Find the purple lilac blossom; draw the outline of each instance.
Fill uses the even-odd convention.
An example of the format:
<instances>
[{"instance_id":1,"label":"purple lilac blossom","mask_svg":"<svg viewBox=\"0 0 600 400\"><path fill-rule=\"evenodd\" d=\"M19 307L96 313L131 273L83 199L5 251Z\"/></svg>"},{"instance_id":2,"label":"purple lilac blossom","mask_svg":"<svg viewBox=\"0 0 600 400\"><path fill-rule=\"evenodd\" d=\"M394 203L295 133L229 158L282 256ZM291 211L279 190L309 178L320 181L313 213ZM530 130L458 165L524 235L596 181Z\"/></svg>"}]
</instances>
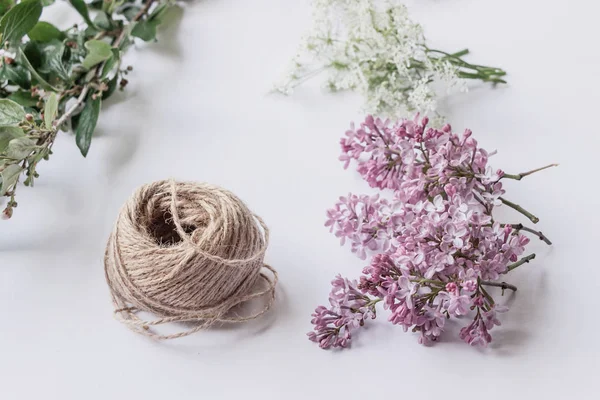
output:
<instances>
[{"instance_id":1,"label":"purple lilac blossom","mask_svg":"<svg viewBox=\"0 0 600 400\"><path fill-rule=\"evenodd\" d=\"M371 302L370 298L362 293L357 287L356 281L350 281L338 275L332 282L332 289L330 293L330 309L323 306L317 307L312 315L313 318L311 322L314 326L314 330L308 333L309 339L319 344L321 348L326 349L333 347L347 347L351 339L351 332L364 324L366 319L371 318L375 318L374 306Z\"/></svg>"},{"instance_id":2,"label":"purple lilac blossom","mask_svg":"<svg viewBox=\"0 0 600 400\"><path fill-rule=\"evenodd\" d=\"M327 213L326 226L361 259L370 258L370 263L363 271L358 284L338 276L333 282L329 307L318 306L313 315L314 330L307 335L323 348L349 346L352 332L370 318L375 318L375 304L380 301L390 313L389 321L420 334L419 343L427 344L437 340L443 332L446 319L474 314L472 322L460 331L460 337L470 345L487 345L491 340L490 330L500 323L496 314L507 309L497 305L484 287L486 282L494 281L509 271L509 266L522 256L529 239L509 224L504 225L493 219L493 210L502 204L502 197L505 193L501 180L504 174L501 170L494 170L487 163L491 154L479 147L470 130L458 135L447 125L440 129L427 128L428 118L399 121L395 124L368 116L358 128L352 126L341 141L342 154L340 158L346 168L356 162L357 170L370 186L389 193L388 197L350 194L341 198Z\"/></svg>"}]
</instances>

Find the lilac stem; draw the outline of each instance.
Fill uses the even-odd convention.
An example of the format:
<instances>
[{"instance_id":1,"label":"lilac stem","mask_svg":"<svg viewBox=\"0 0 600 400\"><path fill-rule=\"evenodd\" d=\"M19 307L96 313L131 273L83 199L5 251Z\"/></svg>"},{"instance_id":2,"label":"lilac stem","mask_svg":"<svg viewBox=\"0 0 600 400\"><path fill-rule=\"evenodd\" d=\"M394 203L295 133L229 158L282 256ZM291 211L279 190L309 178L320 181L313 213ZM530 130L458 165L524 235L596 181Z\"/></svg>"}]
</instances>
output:
<instances>
[{"instance_id":1,"label":"lilac stem","mask_svg":"<svg viewBox=\"0 0 600 400\"><path fill-rule=\"evenodd\" d=\"M502 201L502 203L514 209L522 214L532 221L535 225L538 221L539 223L539 218L534 215L523 208L517 204L514 203L501 197L498 198Z\"/></svg>"},{"instance_id":2,"label":"lilac stem","mask_svg":"<svg viewBox=\"0 0 600 400\"><path fill-rule=\"evenodd\" d=\"M516 292L517 291L517 287L511 284L504 282L481 281L481 284L484 285L488 286L499 287L504 291L505 289L509 289Z\"/></svg>"},{"instance_id":3,"label":"lilac stem","mask_svg":"<svg viewBox=\"0 0 600 400\"><path fill-rule=\"evenodd\" d=\"M517 174L505 174L501 177L504 178L518 180L520 180L525 177L534 173L553 167L560 165L556 163L554 163L533 170Z\"/></svg>"},{"instance_id":4,"label":"lilac stem","mask_svg":"<svg viewBox=\"0 0 600 400\"><path fill-rule=\"evenodd\" d=\"M533 234L537 236L540 240L544 241L547 245L552 245L552 243L541 231L537 231L531 228L527 227L520 223L518 224L501 224L501 226L511 226L513 229L518 230L522 230Z\"/></svg>"},{"instance_id":5,"label":"lilac stem","mask_svg":"<svg viewBox=\"0 0 600 400\"><path fill-rule=\"evenodd\" d=\"M533 253L512 264L507 267L507 272L509 272L522 265L526 263L528 263L536 257L535 253Z\"/></svg>"}]
</instances>

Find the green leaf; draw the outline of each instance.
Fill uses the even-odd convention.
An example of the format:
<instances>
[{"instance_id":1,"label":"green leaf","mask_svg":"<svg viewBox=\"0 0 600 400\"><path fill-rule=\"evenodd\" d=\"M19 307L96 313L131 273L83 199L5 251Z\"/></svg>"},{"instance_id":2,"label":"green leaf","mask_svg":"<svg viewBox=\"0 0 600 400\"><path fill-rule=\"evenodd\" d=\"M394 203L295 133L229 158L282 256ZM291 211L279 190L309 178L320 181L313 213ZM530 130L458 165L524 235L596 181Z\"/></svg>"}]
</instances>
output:
<instances>
[{"instance_id":1,"label":"green leaf","mask_svg":"<svg viewBox=\"0 0 600 400\"><path fill-rule=\"evenodd\" d=\"M103 30L111 30L113 27L112 23L109 18L106 12L100 11L96 16L94 20L94 25Z\"/></svg>"},{"instance_id":2,"label":"green leaf","mask_svg":"<svg viewBox=\"0 0 600 400\"><path fill-rule=\"evenodd\" d=\"M54 4L55 0L41 0L42 5L45 7L49 6L53 4Z\"/></svg>"},{"instance_id":3,"label":"green leaf","mask_svg":"<svg viewBox=\"0 0 600 400\"><path fill-rule=\"evenodd\" d=\"M5 99L0 99L0 126L16 126L24 119L25 115L25 111L23 107L19 104L11 100Z\"/></svg>"},{"instance_id":4,"label":"green leaf","mask_svg":"<svg viewBox=\"0 0 600 400\"><path fill-rule=\"evenodd\" d=\"M150 21L157 22L157 25L158 24L162 23L164 16L171 10L172 6L171 4L165 3L161 3L163 4L158 5L148 17L149 22Z\"/></svg>"},{"instance_id":5,"label":"green leaf","mask_svg":"<svg viewBox=\"0 0 600 400\"><path fill-rule=\"evenodd\" d=\"M87 100L85 105L79 117L76 129L75 128L76 138L76 142L83 156L86 157L91 143L93 133L95 129L100 111L101 105L101 96L97 96L94 100L91 94Z\"/></svg>"},{"instance_id":6,"label":"green leaf","mask_svg":"<svg viewBox=\"0 0 600 400\"><path fill-rule=\"evenodd\" d=\"M17 160L21 160L27 158L33 150L37 147L35 142L27 137L24 136L13 139L10 141L6 150L6 156L12 159Z\"/></svg>"},{"instance_id":7,"label":"green leaf","mask_svg":"<svg viewBox=\"0 0 600 400\"><path fill-rule=\"evenodd\" d=\"M59 91L51 85L43 78L39 74L31 64L27 57L21 48L19 48L17 55L21 64L23 64L30 72L32 76L43 89L54 91Z\"/></svg>"},{"instance_id":8,"label":"green leaf","mask_svg":"<svg viewBox=\"0 0 600 400\"><path fill-rule=\"evenodd\" d=\"M30 159L32 162L37 164L38 163L48 155L50 151L48 148L44 148L39 150L38 150L33 158L33 160Z\"/></svg>"},{"instance_id":9,"label":"green leaf","mask_svg":"<svg viewBox=\"0 0 600 400\"><path fill-rule=\"evenodd\" d=\"M101 9L105 12L109 14L109 15L114 13L116 9L120 8L126 0L103 0Z\"/></svg>"},{"instance_id":10,"label":"green leaf","mask_svg":"<svg viewBox=\"0 0 600 400\"><path fill-rule=\"evenodd\" d=\"M54 39L61 40L65 39L65 34L56 27L50 23L43 21L39 21L28 33L29 39L44 43L49 42Z\"/></svg>"},{"instance_id":11,"label":"green leaf","mask_svg":"<svg viewBox=\"0 0 600 400\"><path fill-rule=\"evenodd\" d=\"M107 90L103 92L102 96L103 100L105 100L109 98L115 91L116 90L119 76L118 72L113 78L109 81Z\"/></svg>"},{"instance_id":12,"label":"green leaf","mask_svg":"<svg viewBox=\"0 0 600 400\"><path fill-rule=\"evenodd\" d=\"M0 127L0 154L4 152L8 145L10 141L16 138L23 137L24 135L22 128L16 127L7 126L5 127Z\"/></svg>"},{"instance_id":13,"label":"green leaf","mask_svg":"<svg viewBox=\"0 0 600 400\"><path fill-rule=\"evenodd\" d=\"M4 74L7 79L11 82L25 89L29 89L31 86L31 77L29 71L21 66L17 65L4 65Z\"/></svg>"},{"instance_id":14,"label":"green leaf","mask_svg":"<svg viewBox=\"0 0 600 400\"><path fill-rule=\"evenodd\" d=\"M8 12L8 10L14 6L15 2L15 0L0 0L0 16L2 16Z\"/></svg>"},{"instance_id":15,"label":"green leaf","mask_svg":"<svg viewBox=\"0 0 600 400\"><path fill-rule=\"evenodd\" d=\"M158 5L148 17L146 20L140 21L135 24L131 32L131 35L139 38L145 41L150 41L156 39L157 29L158 25L162 23L164 17L173 7L169 4L165 3Z\"/></svg>"},{"instance_id":16,"label":"green leaf","mask_svg":"<svg viewBox=\"0 0 600 400\"><path fill-rule=\"evenodd\" d=\"M129 6L122 11L124 17L129 21L133 20L137 14L138 14L141 9L141 7L136 5L132 3L126 5Z\"/></svg>"},{"instance_id":17,"label":"green leaf","mask_svg":"<svg viewBox=\"0 0 600 400\"><path fill-rule=\"evenodd\" d=\"M114 48L112 50L112 56L108 59L103 67L102 75L101 76L101 80L104 80L113 70L119 63L120 59L120 52L118 49Z\"/></svg>"},{"instance_id":18,"label":"green leaf","mask_svg":"<svg viewBox=\"0 0 600 400\"><path fill-rule=\"evenodd\" d=\"M58 108L59 98L56 93L52 92L46 101L44 109L44 122L47 129L52 129L53 125L52 125L57 113Z\"/></svg>"},{"instance_id":19,"label":"green leaf","mask_svg":"<svg viewBox=\"0 0 600 400\"><path fill-rule=\"evenodd\" d=\"M104 2L104 0L93 0L90 2L86 4L88 4L88 8L96 10L101 10L103 6Z\"/></svg>"},{"instance_id":20,"label":"green leaf","mask_svg":"<svg viewBox=\"0 0 600 400\"><path fill-rule=\"evenodd\" d=\"M88 52L83 62L84 68L89 69L98 64L108 59L112 54L111 47L108 43L98 40L90 40L85 43L85 46Z\"/></svg>"},{"instance_id":21,"label":"green leaf","mask_svg":"<svg viewBox=\"0 0 600 400\"><path fill-rule=\"evenodd\" d=\"M153 21L149 20L144 20L146 21L141 21L135 24L131 32L131 35L139 38L145 41L150 41L156 39L156 34L158 22Z\"/></svg>"},{"instance_id":22,"label":"green leaf","mask_svg":"<svg viewBox=\"0 0 600 400\"><path fill-rule=\"evenodd\" d=\"M82 0L69 0L69 1L77 11L83 18L87 24L91 27L96 28L96 27L90 18L87 4Z\"/></svg>"},{"instance_id":23,"label":"green leaf","mask_svg":"<svg viewBox=\"0 0 600 400\"><path fill-rule=\"evenodd\" d=\"M2 34L2 43L7 42L12 43L17 42L35 26L41 15L43 8L39 0L27 0L18 4L12 8L4 15L0 21L0 31Z\"/></svg>"},{"instance_id":24,"label":"green leaf","mask_svg":"<svg viewBox=\"0 0 600 400\"><path fill-rule=\"evenodd\" d=\"M63 43L57 40L44 44L42 51L42 66L37 70L43 73L57 76L64 81L69 81L70 78L70 74L63 62L63 55L66 47Z\"/></svg>"},{"instance_id":25,"label":"green leaf","mask_svg":"<svg viewBox=\"0 0 600 400\"><path fill-rule=\"evenodd\" d=\"M32 96L30 91L26 90L20 90L13 93L7 98L25 107L33 107L38 103L38 99Z\"/></svg>"},{"instance_id":26,"label":"green leaf","mask_svg":"<svg viewBox=\"0 0 600 400\"><path fill-rule=\"evenodd\" d=\"M9 164L0 174L1 179L2 177L2 183L0 186L0 196L6 195L9 190L17 181L21 173L24 169L19 166L20 165L14 164Z\"/></svg>"},{"instance_id":27,"label":"green leaf","mask_svg":"<svg viewBox=\"0 0 600 400\"><path fill-rule=\"evenodd\" d=\"M39 68L42 64L42 53L41 48L42 44L33 41L29 41L22 50L25 55L30 63L35 69Z\"/></svg>"}]
</instances>

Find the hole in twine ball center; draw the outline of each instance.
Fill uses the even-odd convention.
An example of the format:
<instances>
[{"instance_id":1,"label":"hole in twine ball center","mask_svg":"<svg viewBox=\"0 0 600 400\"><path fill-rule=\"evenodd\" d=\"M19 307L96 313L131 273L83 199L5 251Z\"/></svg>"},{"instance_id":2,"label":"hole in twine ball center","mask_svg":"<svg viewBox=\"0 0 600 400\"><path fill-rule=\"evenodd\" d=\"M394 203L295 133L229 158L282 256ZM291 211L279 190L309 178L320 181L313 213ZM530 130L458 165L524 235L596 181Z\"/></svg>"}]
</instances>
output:
<instances>
[{"instance_id":1,"label":"hole in twine ball center","mask_svg":"<svg viewBox=\"0 0 600 400\"><path fill-rule=\"evenodd\" d=\"M183 241L183 239L179 234L173 221L172 215L170 211L157 209L155 213L151 216L148 228L149 233L155 240L158 245L174 245ZM182 227L186 234L190 235L198 228L194 225L183 225Z\"/></svg>"}]
</instances>

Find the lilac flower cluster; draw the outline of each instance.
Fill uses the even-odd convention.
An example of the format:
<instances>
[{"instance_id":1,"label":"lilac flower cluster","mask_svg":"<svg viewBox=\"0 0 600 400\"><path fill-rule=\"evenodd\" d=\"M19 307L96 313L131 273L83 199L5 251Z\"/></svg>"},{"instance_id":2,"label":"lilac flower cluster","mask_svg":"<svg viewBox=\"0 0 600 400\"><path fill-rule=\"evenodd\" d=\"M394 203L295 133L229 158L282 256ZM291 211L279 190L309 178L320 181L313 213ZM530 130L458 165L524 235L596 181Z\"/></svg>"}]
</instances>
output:
<instances>
[{"instance_id":1,"label":"lilac flower cluster","mask_svg":"<svg viewBox=\"0 0 600 400\"><path fill-rule=\"evenodd\" d=\"M350 281L338 275L332 282L332 289L330 295L330 300L331 308L327 308L323 306L319 306L312 315L313 317L312 322L315 326L315 330L308 334L310 340L318 342L322 348L337 347L345 347L350 343L352 330L364 325L366 319L371 318L375 318L375 302L358 289L356 281Z\"/></svg>"},{"instance_id":2,"label":"lilac flower cluster","mask_svg":"<svg viewBox=\"0 0 600 400\"><path fill-rule=\"evenodd\" d=\"M358 128L352 127L341 141L342 153L340 158L346 168L352 161L358 164L357 170L372 187L391 192L389 197L347 195L327 212L327 226L362 259L371 256L370 264L365 267L357 285L338 276L334 281L330 298L331 308L318 307L313 315L314 330L308 336L323 348L347 346L351 338L351 332L376 315L375 304L382 301L384 309L390 311L390 322L419 333L419 342L425 344L437 340L443 331L447 318L473 315L472 323L461 330L460 337L470 345L486 345L491 341L490 330L500 323L496 314L507 309L497 305L485 287L492 286L515 290L514 286L496 281L502 275L534 258L535 254L522 257L529 240L522 232L527 231L552 244L543 234L520 224L502 224L494 219L493 210L503 204L515 209L535 223L539 220L523 208L505 199L501 179L520 179L543 168L516 175L509 175L488 165L489 153L479 147L468 129L461 135L453 133L449 125L436 129L427 127L428 118L400 121L394 125L369 116Z\"/></svg>"}]
</instances>

